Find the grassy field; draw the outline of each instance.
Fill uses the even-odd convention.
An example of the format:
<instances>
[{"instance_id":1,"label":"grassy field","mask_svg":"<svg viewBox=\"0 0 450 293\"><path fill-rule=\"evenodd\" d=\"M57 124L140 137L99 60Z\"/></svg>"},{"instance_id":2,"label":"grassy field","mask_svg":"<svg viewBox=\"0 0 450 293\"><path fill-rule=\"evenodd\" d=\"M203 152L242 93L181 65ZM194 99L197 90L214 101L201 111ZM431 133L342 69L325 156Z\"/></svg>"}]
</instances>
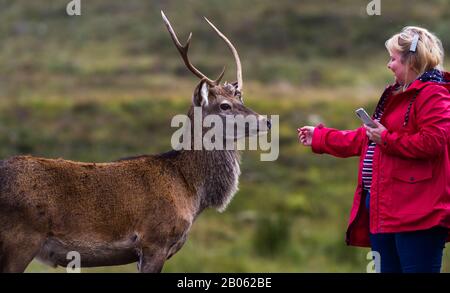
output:
<instances>
[{"instance_id":1,"label":"grassy field","mask_svg":"<svg viewBox=\"0 0 450 293\"><path fill-rule=\"evenodd\" d=\"M343 129L357 128L360 124L353 114L355 108L364 107L371 113L384 87L393 78L386 68L387 56L383 41L405 25L412 22L429 27L440 35L447 47L450 42L448 1L413 2L401 1L386 5L383 16L377 19L364 17L365 6L353 1L336 1L326 5L317 1L281 1L276 6L270 1L208 1L208 7L204 7L205 1L126 1L84 1L83 16L70 18L65 15L65 1L0 1L0 158L21 154L82 161L105 162L128 156L163 152L170 149L171 120L174 115L186 113L197 80L189 75L171 42L158 14L164 8L183 40L193 31L192 60L208 74L215 75L225 63L228 67L225 79L234 80L234 67L231 55L201 20L200 15L206 15L227 32L237 45L244 65L245 103L261 114L280 115L280 155L275 162L260 162L258 151L244 151L239 191L225 212L205 211L194 224L186 245L164 266L164 272L366 272L368 249L349 247L343 242L357 176L357 158L343 159L316 155L297 143L296 129L300 126L322 122L328 126ZM136 272L136 264L126 266L88 269L82 272ZM34 261L26 272L65 272L61 268L53 269ZM447 247L442 270L450 273L450 253Z\"/></svg>"}]
</instances>

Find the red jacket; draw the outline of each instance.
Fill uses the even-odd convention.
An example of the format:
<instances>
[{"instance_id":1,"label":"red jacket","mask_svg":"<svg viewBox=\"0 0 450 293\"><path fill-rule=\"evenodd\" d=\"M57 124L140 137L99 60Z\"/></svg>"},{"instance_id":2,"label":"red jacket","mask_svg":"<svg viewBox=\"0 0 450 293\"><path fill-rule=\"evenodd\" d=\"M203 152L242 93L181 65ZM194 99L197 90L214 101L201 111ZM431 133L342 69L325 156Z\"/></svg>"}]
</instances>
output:
<instances>
[{"instance_id":1,"label":"red jacket","mask_svg":"<svg viewBox=\"0 0 450 293\"><path fill-rule=\"evenodd\" d=\"M361 171L364 157L368 144L368 140L364 127L353 130L339 130L317 126L313 134L312 149L315 153L326 153L339 157L360 156L358 183L351 211L346 237L347 245L370 246L369 237L369 226L371 233L385 233L411 231L427 229L437 225L449 228L449 236L446 241L450 241L450 81L450 73L444 73L447 83L423 82L417 80L404 92L388 97L380 123L388 129L382 133L382 143L377 145L374 152L370 204L370 218L362 197L362 184ZM411 107L407 124L403 126L409 104L414 96L417 96Z\"/></svg>"}]
</instances>

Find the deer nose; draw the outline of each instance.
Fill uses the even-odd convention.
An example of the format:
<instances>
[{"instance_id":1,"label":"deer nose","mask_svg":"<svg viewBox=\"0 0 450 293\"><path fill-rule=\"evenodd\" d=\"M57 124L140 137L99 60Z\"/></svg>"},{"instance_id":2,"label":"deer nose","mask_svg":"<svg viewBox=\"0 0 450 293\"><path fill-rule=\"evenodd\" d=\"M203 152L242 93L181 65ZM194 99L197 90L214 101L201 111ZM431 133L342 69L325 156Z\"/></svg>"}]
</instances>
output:
<instances>
[{"instance_id":1,"label":"deer nose","mask_svg":"<svg viewBox=\"0 0 450 293\"><path fill-rule=\"evenodd\" d=\"M272 123L271 125L271 121L269 118L267 121L267 125L268 129L271 129Z\"/></svg>"}]
</instances>

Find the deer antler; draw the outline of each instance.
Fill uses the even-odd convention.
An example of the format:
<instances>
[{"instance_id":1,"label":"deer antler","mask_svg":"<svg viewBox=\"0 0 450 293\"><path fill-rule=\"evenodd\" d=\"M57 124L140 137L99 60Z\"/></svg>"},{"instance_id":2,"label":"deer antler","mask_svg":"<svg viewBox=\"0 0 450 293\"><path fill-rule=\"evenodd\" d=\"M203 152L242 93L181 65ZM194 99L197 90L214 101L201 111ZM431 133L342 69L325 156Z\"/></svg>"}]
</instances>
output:
<instances>
[{"instance_id":1,"label":"deer antler","mask_svg":"<svg viewBox=\"0 0 450 293\"><path fill-rule=\"evenodd\" d=\"M232 52L234 56L237 68L237 80L238 84L237 86L237 90L242 93L243 84L242 73L242 68L239 56L236 49L235 48L229 39L220 31L205 17L204 18L208 23L216 32L225 42L228 46L229 48Z\"/></svg>"},{"instance_id":2,"label":"deer antler","mask_svg":"<svg viewBox=\"0 0 450 293\"><path fill-rule=\"evenodd\" d=\"M225 72L225 66L222 71L216 80L212 80L210 79L196 68L189 60L188 55L188 51L192 34L190 34L186 43L184 46L180 43L169 21L161 9L161 14L163 19L172 39L182 58L185 64L189 70L201 79L205 79L210 85L214 86L219 84Z\"/></svg>"}]
</instances>

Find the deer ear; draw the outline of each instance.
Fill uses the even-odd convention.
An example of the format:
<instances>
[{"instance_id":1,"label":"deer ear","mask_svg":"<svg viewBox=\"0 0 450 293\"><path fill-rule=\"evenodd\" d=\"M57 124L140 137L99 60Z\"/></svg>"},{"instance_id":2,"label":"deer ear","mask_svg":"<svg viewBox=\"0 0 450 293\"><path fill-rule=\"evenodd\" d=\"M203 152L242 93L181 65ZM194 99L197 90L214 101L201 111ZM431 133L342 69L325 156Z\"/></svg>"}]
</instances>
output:
<instances>
[{"instance_id":1,"label":"deer ear","mask_svg":"<svg viewBox=\"0 0 450 293\"><path fill-rule=\"evenodd\" d=\"M240 99L241 102L243 103L242 93L238 90L238 82L236 81L232 83L232 85L234 88L235 93L234 93L237 98Z\"/></svg>"},{"instance_id":2,"label":"deer ear","mask_svg":"<svg viewBox=\"0 0 450 293\"><path fill-rule=\"evenodd\" d=\"M194 106L199 106L204 107L208 105L209 99L208 101L209 93L209 87L208 83L204 80L202 80L195 89L193 97L193 102Z\"/></svg>"}]
</instances>

